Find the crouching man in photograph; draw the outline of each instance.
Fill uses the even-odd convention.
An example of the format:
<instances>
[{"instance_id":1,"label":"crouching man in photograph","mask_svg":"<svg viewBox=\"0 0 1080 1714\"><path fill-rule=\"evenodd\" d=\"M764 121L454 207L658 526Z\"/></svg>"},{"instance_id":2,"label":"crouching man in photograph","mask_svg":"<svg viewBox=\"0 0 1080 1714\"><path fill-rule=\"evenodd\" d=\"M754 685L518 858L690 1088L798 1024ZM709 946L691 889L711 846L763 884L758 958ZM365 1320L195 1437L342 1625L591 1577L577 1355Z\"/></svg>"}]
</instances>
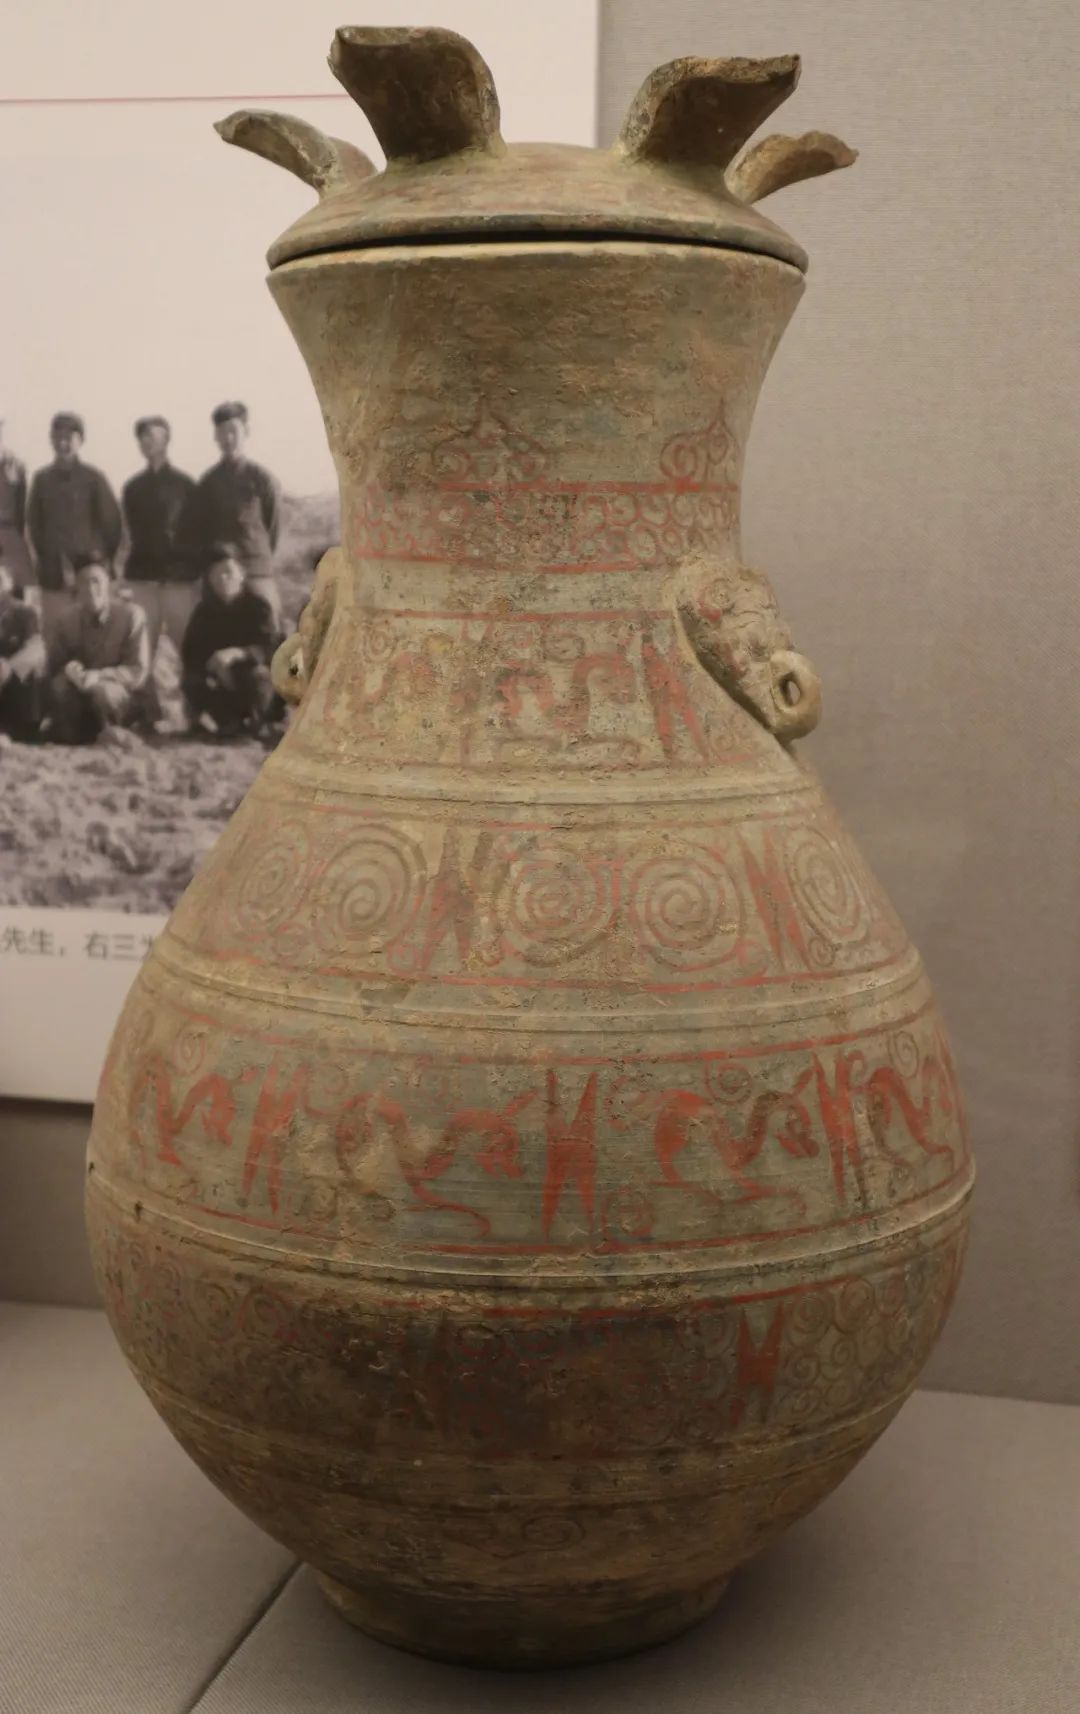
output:
<instances>
[{"instance_id":1,"label":"crouching man in photograph","mask_svg":"<svg viewBox=\"0 0 1080 1714\"><path fill-rule=\"evenodd\" d=\"M143 712L140 699L150 676L149 642L145 614L136 603L117 597L109 568L101 560L90 558L82 563L76 573L76 606L60 618L48 652L51 712L46 735L60 743L91 743L106 729L130 726Z\"/></svg>"},{"instance_id":2,"label":"crouching man in photograph","mask_svg":"<svg viewBox=\"0 0 1080 1714\"><path fill-rule=\"evenodd\" d=\"M38 614L24 599L10 566L4 558L0 558L0 734L21 742L31 741L37 734L43 714L46 658Z\"/></svg>"},{"instance_id":3,"label":"crouching man in photograph","mask_svg":"<svg viewBox=\"0 0 1080 1714\"><path fill-rule=\"evenodd\" d=\"M183 690L194 729L210 728L222 736L257 733L282 718L285 710L273 687L270 674L270 661L281 635L269 603L247 586L236 543L215 543L210 550L210 564L204 580L204 595L193 613L182 644Z\"/></svg>"}]
</instances>

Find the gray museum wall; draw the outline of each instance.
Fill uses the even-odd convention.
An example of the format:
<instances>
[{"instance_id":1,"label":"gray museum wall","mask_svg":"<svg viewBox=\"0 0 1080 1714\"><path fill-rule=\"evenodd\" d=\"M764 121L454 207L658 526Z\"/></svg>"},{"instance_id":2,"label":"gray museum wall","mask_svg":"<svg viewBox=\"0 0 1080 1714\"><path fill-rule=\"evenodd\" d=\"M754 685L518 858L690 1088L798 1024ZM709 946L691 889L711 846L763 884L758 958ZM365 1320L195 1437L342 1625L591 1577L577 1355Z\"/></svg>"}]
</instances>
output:
<instances>
[{"instance_id":1,"label":"gray museum wall","mask_svg":"<svg viewBox=\"0 0 1080 1714\"><path fill-rule=\"evenodd\" d=\"M771 128L835 130L862 153L852 171L783 191L764 207L810 251L809 289L772 367L750 443L744 517L746 558L772 575L787 619L825 680L826 720L805 746L928 961L957 1049L981 1172L965 1283L928 1378L937 1387L1080 1402L1080 656L1080 293L1076 187L1080 180L1080 12L1057 0L1012 9L998 0L851 1L830 8L815 0L604 0L601 31L600 141L612 139L634 90L653 66L683 54L804 54L803 83Z\"/></svg>"},{"instance_id":2,"label":"gray museum wall","mask_svg":"<svg viewBox=\"0 0 1080 1714\"><path fill-rule=\"evenodd\" d=\"M77 1105L3 1100L0 1108L0 1298L79 1306L97 1302L82 1220L83 1171L91 1109Z\"/></svg>"},{"instance_id":3,"label":"gray museum wall","mask_svg":"<svg viewBox=\"0 0 1080 1714\"><path fill-rule=\"evenodd\" d=\"M1080 134L1073 95L1080 78L1080 14L1055 0L1014 11L997 0L954 0L953 5L857 0L831 10L811 1L605 0L600 41L601 140L609 141L638 82L658 63L681 54L804 52L804 85L775 121L782 130L834 129L863 152L853 171L782 193L766 205L811 251L809 289L767 381L749 455L745 513L747 558L771 573L798 640L826 681L826 722L806 746L925 954L955 1039L981 1170L967 1279L927 1379L937 1387L1080 1402L1080 1171L1080 679L1077 675L1080 395L1075 187L1080 180ZM0 1294L76 1303L93 1299L79 1222L86 1110L0 1102Z\"/></svg>"}]
</instances>

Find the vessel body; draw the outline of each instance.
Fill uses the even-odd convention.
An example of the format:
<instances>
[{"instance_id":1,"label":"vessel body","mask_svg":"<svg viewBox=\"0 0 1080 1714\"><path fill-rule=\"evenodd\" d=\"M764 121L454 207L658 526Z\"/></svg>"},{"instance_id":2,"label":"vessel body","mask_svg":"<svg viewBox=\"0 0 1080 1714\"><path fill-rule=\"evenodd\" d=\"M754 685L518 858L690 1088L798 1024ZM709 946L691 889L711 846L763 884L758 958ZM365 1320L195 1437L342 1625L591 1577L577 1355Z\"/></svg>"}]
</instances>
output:
<instances>
[{"instance_id":1,"label":"vessel body","mask_svg":"<svg viewBox=\"0 0 1080 1714\"><path fill-rule=\"evenodd\" d=\"M525 1666L595 1658L661 1639L709 1610L732 1572L831 1489L887 1424L913 1385L946 1315L961 1263L971 1167L950 1050L920 961L804 755L761 711L768 697L813 694L761 580L743 563L738 499L746 437L765 369L804 285L800 270L777 257L700 244L549 237L539 241L392 244L288 260L271 273L272 291L310 366L341 481L342 543L321 568L304 665L310 679L291 726L161 935L127 1002L101 1082L91 1145L87 1216L109 1317L140 1380L182 1444L226 1494L316 1571L345 1615L383 1639L447 1657Z\"/></svg>"}]
</instances>

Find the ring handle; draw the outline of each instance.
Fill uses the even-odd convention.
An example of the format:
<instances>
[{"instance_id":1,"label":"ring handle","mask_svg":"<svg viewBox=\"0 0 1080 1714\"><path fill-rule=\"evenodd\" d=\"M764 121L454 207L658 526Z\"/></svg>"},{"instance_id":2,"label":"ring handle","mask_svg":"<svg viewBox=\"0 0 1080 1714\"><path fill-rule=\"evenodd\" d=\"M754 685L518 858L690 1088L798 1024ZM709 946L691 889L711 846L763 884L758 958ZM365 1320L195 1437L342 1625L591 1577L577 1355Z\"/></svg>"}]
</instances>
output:
<instances>
[{"instance_id":1,"label":"ring handle","mask_svg":"<svg viewBox=\"0 0 1080 1714\"><path fill-rule=\"evenodd\" d=\"M307 678L304 670L303 639L297 631L284 640L275 651L270 664L271 680L277 693L287 702L294 705L300 702L307 685Z\"/></svg>"},{"instance_id":2,"label":"ring handle","mask_svg":"<svg viewBox=\"0 0 1080 1714\"><path fill-rule=\"evenodd\" d=\"M780 614L772 587L764 573L736 564L717 572L714 568L700 565L687 570L675 597L681 625L694 655L713 680L782 743L811 733L822 718L822 692L820 679L809 659L793 648L791 635Z\"/></svg>"},{"instance_id":3,"label":"ring handle","mask_svg":"<svg viewBox=\"0 0 1080 1714\"><path fill-rule=\"evenodd\" d=\"M796 651L783 649L773 652L769 662L772 685L773 710L769 725L776 736L785 740L805 736L815 729L821 720L822 706L821 682L809 659Z\"/></svg>"},{"instance_id":4,"label":"ring handle","mask_svg":"<svg viewBox=\"0 0 1080 1714\"><path fill-rule=\"evenodd\" d=\"M281 643L271 659L270 672L274 688L285 701L294 705L301 701L314 677L319 658L336 610L338 581L344 565L341 549L335 545L323 555L317 567L311 595L300 615L296 631Z\"/></svg>"}]
</instances>

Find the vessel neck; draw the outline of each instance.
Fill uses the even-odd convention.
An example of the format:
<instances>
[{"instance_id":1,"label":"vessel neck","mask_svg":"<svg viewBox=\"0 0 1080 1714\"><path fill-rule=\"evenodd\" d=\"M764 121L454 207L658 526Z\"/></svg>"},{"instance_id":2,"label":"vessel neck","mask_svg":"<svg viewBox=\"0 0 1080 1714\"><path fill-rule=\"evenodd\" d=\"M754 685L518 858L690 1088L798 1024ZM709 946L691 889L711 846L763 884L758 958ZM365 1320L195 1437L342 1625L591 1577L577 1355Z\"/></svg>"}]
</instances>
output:
<instances>
[{"instance_id":1,"label":"vessel neck","mask_svg":"<svg viewBox=\"0 0 1080 1714\"><path fill-rule=\"evenodd\" d=\"M343 546L362 601L386 598L388 580L407 590L409 604L445 606L457 588L474 605L482 587L504 611L572 605L576 610L650 602L694 559L730 566L740 555L739 496L745 442L764 371L803 285L798 270L766 258L685 246L603 242L406 248L309 258L275 271L271 284L311 367L341 479Z\"/></svg>"}]
</instances>

